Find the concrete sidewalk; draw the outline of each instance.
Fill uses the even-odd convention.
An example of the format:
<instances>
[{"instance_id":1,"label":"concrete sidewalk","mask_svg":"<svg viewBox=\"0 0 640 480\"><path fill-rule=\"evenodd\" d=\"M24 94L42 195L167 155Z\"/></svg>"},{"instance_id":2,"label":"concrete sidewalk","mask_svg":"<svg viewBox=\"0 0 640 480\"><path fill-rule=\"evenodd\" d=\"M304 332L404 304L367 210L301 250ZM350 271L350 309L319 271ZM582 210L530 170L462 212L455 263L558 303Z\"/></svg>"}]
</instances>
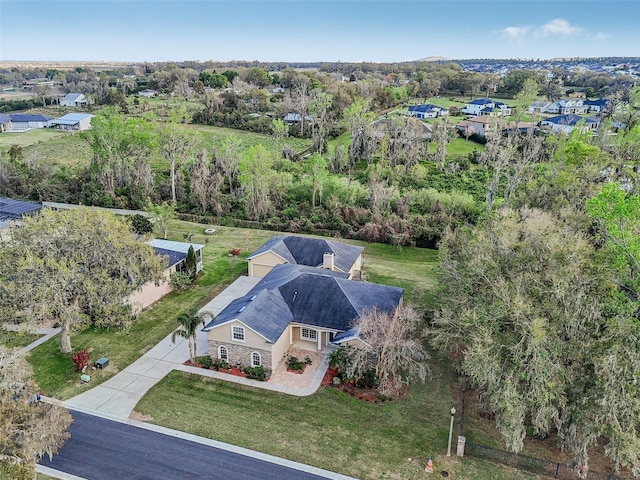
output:
<instances>
[{"instance_id":1,"label":"concrete sidewalk","mask_svg":"<svg viewBox=\"0 0 640 480\"><path fill-rule=\"evenodd\" d=\"M63 403L71 409L88 409L92 411L96 411L119 418L128 418L135 406L151 387L157 383L173 369L182 369L183 363L189 358L188 340L178 337L174 344L171 340L170 334L158 344L121 372L103 383ZM206 311L217 314L229 303L234 299L247 293L260 279L243 276L239 278L199 311ZM197 352L204 354L207 350L206 332L198 331L197 340ZM193 369L201 371L195 373L206 372L202 369Z\"/></svg>"},{"instance_id":2,"label":"concrete sidewalk","mask_svg":"<svg viewBox=\"0 0 640 480\"><path fill-rule=\"evenodd\" d=\"M34 333L42 336L27 346L23 347L18 351L21 353L25 353L33 349L49 340L51 338L55 336L60 332L61 328L38 328L31 330L26 330L30 333ZM22 330L22 327L18 325L6 325L2 327L8 331L18 331Z\"/></svg>"}]
</instances>

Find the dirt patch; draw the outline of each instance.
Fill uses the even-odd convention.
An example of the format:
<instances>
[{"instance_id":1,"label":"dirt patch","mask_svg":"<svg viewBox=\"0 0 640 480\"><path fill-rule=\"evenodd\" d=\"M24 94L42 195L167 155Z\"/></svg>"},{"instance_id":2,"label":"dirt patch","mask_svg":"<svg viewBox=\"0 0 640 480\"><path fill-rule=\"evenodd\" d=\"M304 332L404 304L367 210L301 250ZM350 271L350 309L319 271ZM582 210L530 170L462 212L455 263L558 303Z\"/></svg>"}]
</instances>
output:
<instances>
[{"instance_id":1,"label":"dirt patch","mask_svg":"<svg viewBox=\"0 0 640 480\"><path fill-rule=\"evenodd\" d=\"M134 411L133 410L129 416L129 418L130 418L137 421L146 422L151 422L155 419L152 416L143 414L138 412Z\"/></svg>"}]
</instances>

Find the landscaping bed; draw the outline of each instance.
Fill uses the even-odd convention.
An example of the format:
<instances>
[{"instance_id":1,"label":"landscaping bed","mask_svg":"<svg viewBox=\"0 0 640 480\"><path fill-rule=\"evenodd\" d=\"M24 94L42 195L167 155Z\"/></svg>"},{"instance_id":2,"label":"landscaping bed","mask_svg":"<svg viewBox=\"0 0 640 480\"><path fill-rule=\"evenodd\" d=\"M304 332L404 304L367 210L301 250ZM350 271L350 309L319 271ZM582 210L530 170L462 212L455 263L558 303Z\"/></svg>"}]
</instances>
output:
<instances>
[{"instance_id":1,"label":"landscaping bed","mask_svg":"<svg viewBox=\"0 0 640 480\"><path fill-rule=\"evenodd\" d=\"M321 383L322 387L333 388L339 390L357 399L372 403L378 403L385 402L405 397L408 392L406 385L392 397L385 396L380 394L377 388L373 387L368 387L364 385L358 385L358 382L352 381L341 381L338 368L334 367L329 367L326 372Z\"/></svg>"}]
</instances>

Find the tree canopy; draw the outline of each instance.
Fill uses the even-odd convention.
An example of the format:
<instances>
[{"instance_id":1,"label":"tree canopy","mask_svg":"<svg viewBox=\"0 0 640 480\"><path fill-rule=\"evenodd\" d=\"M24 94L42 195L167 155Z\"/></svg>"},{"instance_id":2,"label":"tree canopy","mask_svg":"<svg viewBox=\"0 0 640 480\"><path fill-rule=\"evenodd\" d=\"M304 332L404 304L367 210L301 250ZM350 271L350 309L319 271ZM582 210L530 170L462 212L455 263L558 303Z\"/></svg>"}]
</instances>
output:
<instances>
[{"instance_id":1,"label":"tree canopy","mask_svg":"<svg viewBox=\"0 0 640 480\"><path fill-rule=\"evenodd\" d=\"M547 434L556 429L565 449L572 452L584 476L588 468L588 449L603 435L610 439L605 451L617 463L631 467L638 473L640 398L636 379L640 373L640 354L637 349L640 325L633 315L635 307L617 289L614 273L607 264L599 261L593 246L584 235L573 231L552 215L535 209L500 210L483 225L473 229L460 229L445 236L441 249L440 307L436 313L431 331L435 344L457 360L457 368L480 392L486 409L492 413L509 449L517 452L522 449L528 427L535 434Z\"/></svg>"},{"instance_id":2,"label":"tree canopy","mask_svg":"<svg viewBox=\"0 0 640 480\"><path fill-rule=\"evenodd\" d=\"M0 477L15 480L30 480L34 478L36 461L47 455L52 457L69 437L67 430L72 421L70 414L64 408L40 401L37 385L30 380L31 367L20 354L8 350L0 345Z\"/></svg>"},{"instance_id":3,"label":"tree canopy","mask_svg":"<svg viewBox=\"0 0 640 480\"><path fill-rule=\"evenodd\" d=\"M62 328L61 339L61 352L71 353L70 332L73 326L91 324L97 326L126 326L133 317L131 306L124 301L135 289L152 280L160 280L165 267L163 258L154 254L153 249L135 236L128 223L107 212L78 209L59 211L44 209L40 215L24 219L22 228L12 228L10 241L0 251L0 277L8 279L0 284L0 318L2 322L60 324Z\"/></svg>"}]
</instances>

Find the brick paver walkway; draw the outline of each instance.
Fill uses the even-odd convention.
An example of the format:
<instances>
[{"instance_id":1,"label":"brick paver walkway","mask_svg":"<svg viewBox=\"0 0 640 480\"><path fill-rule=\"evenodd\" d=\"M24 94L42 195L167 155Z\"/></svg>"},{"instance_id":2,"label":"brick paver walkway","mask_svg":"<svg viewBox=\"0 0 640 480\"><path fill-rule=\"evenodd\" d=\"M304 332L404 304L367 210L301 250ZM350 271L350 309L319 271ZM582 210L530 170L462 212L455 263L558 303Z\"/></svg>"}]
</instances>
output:
<instances>
[{"instance_id":1,"label":"brick paver walkway","mask_svg":"<svg viewBox=\"0 0 640 480\"><path fill-rule=\"evenodd\" d=\"M273 372L268 382L292 388L307 388L314 377L315 373L322 364L323 356L322 352L311 351L295 348L290 348ZM312 364L307 366L302 374L288 372L285 362L288 355L298 357L302 362L307 355L312 361Z\"/></svg>"}]
</instances>

